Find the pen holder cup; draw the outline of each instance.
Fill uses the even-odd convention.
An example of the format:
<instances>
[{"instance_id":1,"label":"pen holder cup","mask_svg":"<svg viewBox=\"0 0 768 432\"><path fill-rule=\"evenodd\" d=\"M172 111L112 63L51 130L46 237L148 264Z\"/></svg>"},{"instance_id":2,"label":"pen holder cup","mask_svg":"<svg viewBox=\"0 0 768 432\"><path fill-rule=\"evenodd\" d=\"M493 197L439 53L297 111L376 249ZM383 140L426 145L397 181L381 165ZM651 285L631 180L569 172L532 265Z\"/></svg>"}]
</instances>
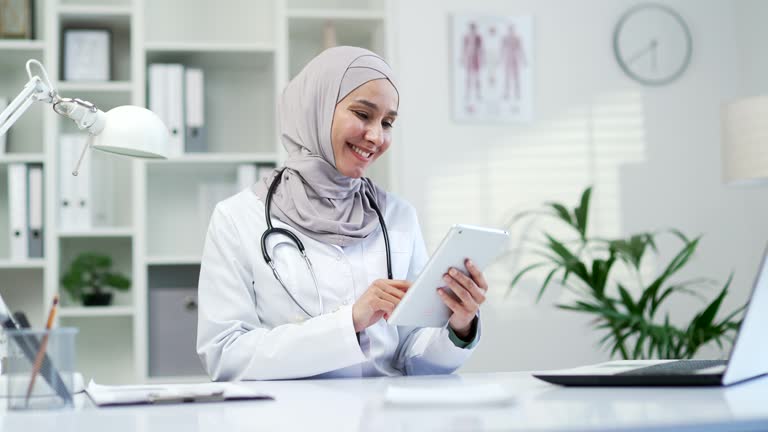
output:
<instances>
[{"instance_id":1,"label":"pen holder cup","mask_svg":"<svg viewBox=\"0 0 768 432\"><path fill-rule=\"evenodd\" d=\"M8 409L16 410L37 409L56 409L73 407L73 379L75 368L75 339L78 329L65 327L46 330L25 329L21 330L6 330L8 345L7 393Z\"/></svg>"}]
</instances>

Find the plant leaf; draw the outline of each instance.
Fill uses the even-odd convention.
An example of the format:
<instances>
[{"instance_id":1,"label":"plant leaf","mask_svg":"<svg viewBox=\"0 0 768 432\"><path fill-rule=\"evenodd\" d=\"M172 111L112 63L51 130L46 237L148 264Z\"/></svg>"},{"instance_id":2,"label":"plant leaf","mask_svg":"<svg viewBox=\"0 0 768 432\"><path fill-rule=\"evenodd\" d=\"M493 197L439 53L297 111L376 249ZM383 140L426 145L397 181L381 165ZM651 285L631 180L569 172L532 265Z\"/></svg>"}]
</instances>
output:
<instances>
[{"instance_id":1,"label":"plant leaf","mask_svg":"<svg viewBox=\"0 0 768 432\"><path fill-rule=\"evenodd\" d=\"M547 263L534 263L524 268L519 272L517 274L510 283L507 290L505 296L508 295L520 279L527 273L535 269L549 264Z\"/></svg>"},{"instance_id":2,"label":"plant leaf","mask_svg":"<svg viewBox=\"0 0 768 432\"><path fill-rule=\"evenodd\" d=\"M556 268L550 271L550 272L545 279L539 291L537 296L536 301L539 302L552 277L559 269L560 268Z\"/></svg>"},{"instance_id":3,"label":"plant leaf","mask_svg":"<svg viewBox=\"0 0 768 432\"><path fill-rule=\"evenodd\" d=\"M550 202L546 204L551 207L555 212L558 217L567 224L576 228L566 207L559 203Z\"/></svg>"},{"instance_id":4,"label":"plant leaf","mask_svg":"<svg viewBox=\"0 0 768 432\"><path fill-rule=\"evenodd\" d=\"M584 191L581 197L580 204L574 211L574 214L577 228L580 234L582 239L585 241L586 237L588 218L588 213L592 187L587 187Z\"/></svg>"},{"instance_id":5,"label":"plant leaf","mask_svg":"<svg viewBox=\"0 0 768 432\"><path fill-rule=\"evenodd\" d=\"M584 264L560 242L555 239L549 234L545 233L545 235L549 241L549 246L551 250L561 258L561 264L570 272L575 274L588 285L591 283L590 276Z\"/></svg>"},{"instance_id":6,"label":"plant leaf","mask_svg":"<svg viewBox=\"0 0 768 432\"><path fill-rule=\"evenodd\" d=\"M618 288L622 301L622 303L630 314L636 314L639 312L636 304L633 300L631 295L629 293L623 286L623 285L619 283Z\"/></svg>"}]
</instances>

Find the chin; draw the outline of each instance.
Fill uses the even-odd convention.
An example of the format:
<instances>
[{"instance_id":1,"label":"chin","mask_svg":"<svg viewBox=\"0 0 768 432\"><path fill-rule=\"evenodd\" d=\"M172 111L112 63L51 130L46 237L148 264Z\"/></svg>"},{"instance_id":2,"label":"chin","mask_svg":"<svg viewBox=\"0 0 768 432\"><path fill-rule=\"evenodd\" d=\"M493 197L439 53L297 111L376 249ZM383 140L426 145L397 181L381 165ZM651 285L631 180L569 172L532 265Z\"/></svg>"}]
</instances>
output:
<instances>
[{"instance_id":1,"label":"chin","mask_svg":"<svg viewBox=\"0 0 768 432\"><path fill-rule=\"evenodd\" d=\"M365 169L348 168L344 168L338 171L343 175L347 177L354 178L359 178L364 177L365 173Z\"/></svg>"},{"instance_id":2,"label":"chin","mask_svg":"<svg viewBox=\"0 0 768 432\"><path fill-rule=\"evenodd\" d=\"M341 173L344 175L351 178L363 178L365 173L362 171L355 170L349 173Z\"/></svg>"}]
</instances>

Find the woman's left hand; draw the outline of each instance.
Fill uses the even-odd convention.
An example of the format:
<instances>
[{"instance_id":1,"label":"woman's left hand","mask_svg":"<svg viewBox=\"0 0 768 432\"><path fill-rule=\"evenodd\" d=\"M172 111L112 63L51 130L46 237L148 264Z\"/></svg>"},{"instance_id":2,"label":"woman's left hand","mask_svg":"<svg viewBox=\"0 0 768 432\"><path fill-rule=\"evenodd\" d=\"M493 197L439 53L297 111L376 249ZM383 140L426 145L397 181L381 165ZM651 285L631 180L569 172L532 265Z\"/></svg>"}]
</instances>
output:
<instances>
[{"instance_id":1,"label":"woman's left hand","mask_svg":"<svg viewBox=\"0 0 768 432\"><path fill-rule=\"evenodd\" d=\"M463 339L468 337L471 330L472 324L481 304L486 300L486 294L488 286L483 274L473 263L468 258L465 262L465 266L470 276L464 274L453 267L442 278L455 296L451 295L443 288L438 288L438 293L449 308L453 312L449 320L449 325L457 335Z\"/></svg>"}]
</instances>

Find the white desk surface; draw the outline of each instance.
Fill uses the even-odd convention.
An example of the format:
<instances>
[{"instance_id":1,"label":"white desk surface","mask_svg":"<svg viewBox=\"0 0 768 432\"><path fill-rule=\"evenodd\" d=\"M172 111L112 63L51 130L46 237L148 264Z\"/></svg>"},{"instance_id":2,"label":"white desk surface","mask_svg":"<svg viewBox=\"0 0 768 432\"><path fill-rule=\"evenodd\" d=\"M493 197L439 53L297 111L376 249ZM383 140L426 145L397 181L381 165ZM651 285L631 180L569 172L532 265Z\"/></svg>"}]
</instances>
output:
<instances>
[{"instance_id":1,"label":"white desk surface","mask_svg":"<svg viewBox=\"0 0 768 432\"><path fill-rule=\"evenodd\" d=\"M587 430L737 431L768 430L768 376L725 388L564 388L544 383L523 372L488 374L469 374L445 376L261 382L252 382L248 385L274 396L276 401L248 401L220 403L94 408L85 395L78 395L76 409L59 411L3 412L0 432L54 431L58 432L123 431L208 431L212 432L249 431L398 431ZM445 386L452 388L461 383L501 383L514 397L516 401L505 406L469 406L465 408L437 407L397 407L383 403L383 395L388 385Z\"/></svg>"}]
</instances>

